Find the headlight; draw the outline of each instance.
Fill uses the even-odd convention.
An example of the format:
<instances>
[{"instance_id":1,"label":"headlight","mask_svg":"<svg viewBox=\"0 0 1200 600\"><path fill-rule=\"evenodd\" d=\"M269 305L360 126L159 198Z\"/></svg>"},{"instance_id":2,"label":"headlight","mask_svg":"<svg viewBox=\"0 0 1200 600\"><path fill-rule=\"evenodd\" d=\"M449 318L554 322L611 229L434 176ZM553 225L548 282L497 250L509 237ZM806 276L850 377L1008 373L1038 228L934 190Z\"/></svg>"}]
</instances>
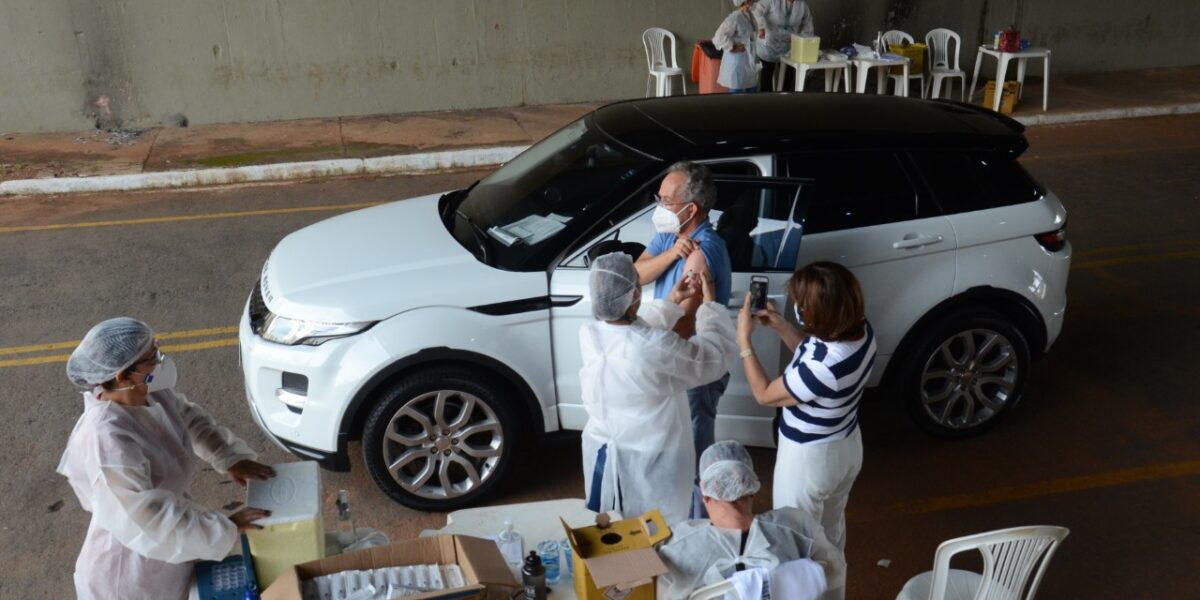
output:
<instances>
[{"instance_id":1,"label":"headlight","mask_svg":"<svg viewBox=\"0 0 1200 600\"><path fill-rule=\"evenodd\" d=\"M313 346L317 346L329 340L356 334L366 330L377 322L328 323L290 319L269 313L264 320L260 334L265 340L286 345L304 344Z\"/></svg>"}]
</instances>

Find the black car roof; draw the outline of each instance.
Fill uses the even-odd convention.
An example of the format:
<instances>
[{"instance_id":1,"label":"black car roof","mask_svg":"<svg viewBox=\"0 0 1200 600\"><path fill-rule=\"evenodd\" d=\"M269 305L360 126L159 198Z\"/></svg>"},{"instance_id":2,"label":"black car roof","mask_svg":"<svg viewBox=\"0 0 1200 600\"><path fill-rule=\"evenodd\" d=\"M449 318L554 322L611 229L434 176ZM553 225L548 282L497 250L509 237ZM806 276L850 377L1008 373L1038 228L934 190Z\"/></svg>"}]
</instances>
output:
<instances>
[{"instance_id":1,"label":"black car roof","mask_svg":"<svg viewBox=\"0 0 1200 600\"><path fill-rule=\"evenodd\" d=\"M892 147L993 148L1018 154L1027 147L1022 124L981 107L957 103L875 95L831 93L753 93L749 94L720 94L632 100L610 104L594 111L594 123L612 137L636 149L664 160L688 155L698 157L754 151L778 152L791 149L884 148Z\"/></svg>"}]
</instances>

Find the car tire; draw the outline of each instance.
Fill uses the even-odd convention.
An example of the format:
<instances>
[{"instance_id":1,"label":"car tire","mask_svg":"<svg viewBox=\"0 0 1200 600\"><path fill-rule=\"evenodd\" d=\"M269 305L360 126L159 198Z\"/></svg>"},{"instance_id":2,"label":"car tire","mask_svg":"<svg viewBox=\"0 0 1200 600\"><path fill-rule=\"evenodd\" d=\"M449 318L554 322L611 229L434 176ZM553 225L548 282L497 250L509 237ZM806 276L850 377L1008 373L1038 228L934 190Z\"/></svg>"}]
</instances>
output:
<instances>
[{"instance_id":1,"label":"car tire","mask_svg":"<svg viewBox=\"0 0 1200 600\"><path fill-rule=\"evenodd\" d=\"M495 490L516 457L519 424L509 396L493 378L474 370L462 368L437 368L406 376L384 391L365 421L362 442L364 462L375 484L395 501L410 508L425 511L446 511L474 504Z\"/></svg>"},{"instance_id":2,"label":"car tire","mask_svg":"<svg viewBox=\"0 0 1200 600\"><path fill-rule=\"evenodd\" d=\"M982 309L967 309L952 314L936 322L917 341L903 371L902 394L910 416L918 427L932 435L948 438L964 438L979 434L993 427L1022 399L1026 390L1031 362L1031 354L1027 338L1020 329L996 312Z\"/></svg>"}]
</instances>

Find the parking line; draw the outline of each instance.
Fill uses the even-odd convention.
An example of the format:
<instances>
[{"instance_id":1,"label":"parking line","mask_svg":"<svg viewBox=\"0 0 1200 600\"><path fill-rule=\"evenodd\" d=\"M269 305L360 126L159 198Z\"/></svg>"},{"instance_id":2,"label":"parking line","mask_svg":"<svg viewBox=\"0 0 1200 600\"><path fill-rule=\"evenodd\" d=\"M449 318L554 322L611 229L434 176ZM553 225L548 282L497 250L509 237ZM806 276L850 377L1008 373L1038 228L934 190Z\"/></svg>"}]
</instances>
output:
<instances>
[{"instance_id":1,"label":"parking line","mask_svg":"<svg viewBox=\"0 0 1200 600\"><path fill-rule=\"evenodd\" d=\"M1144 481L1150 481L1200 475L1200 461L1185 462L1133 468L1096 474L1029 483L1015 486L997 488L977 493L952 495L896 504L895 508L903 514L918 515L957 509L999 504L1053 495L1057 495L1107 487L1111 487Z\"/></svg>"},{"instance_id":2,"label":"parking line","mask_svg":"<svg viewBox=\"0 0 1200 600\"><path fill-rule=\"evenodd\" d=\"M0 234L71 229L183 222L285 214L312 212L324 212L359 209L380 205L384 202L367 202L336 205L323 205L317 206L230 212L133 219L46 225L0 227Z\"/></svg>"},{"instance_id":3,"label":"parking line","mask_svg":"<svg viewBox=\"0 0 1200 600\"><path fill-rule=\"evenodd\" d=\"M219 335L235 334L238 330L238 326L229 326L203 329L187 330L172 332L156 333L156 338L160 340L176 339L194 337L203 337ZM73 348L79 344L80 340L34 345L0 348L0 356L6 355L30 353Z\"/></svg>"},{"instance_id":4,"label":"parking line","mask_svg":"<svg viewBox=\"0 0 1200 600\"><path fill-rule=\"evenodd\" d=\"M229 338L182 344L169 344L161 345L160 348L164 353L200 350L238 345L239 341L237 338ZM68 360L69 354L54 355L4 360L0 361L0 368L38 365L43 364L62 363Z\"/></svg>"}]
</instances>

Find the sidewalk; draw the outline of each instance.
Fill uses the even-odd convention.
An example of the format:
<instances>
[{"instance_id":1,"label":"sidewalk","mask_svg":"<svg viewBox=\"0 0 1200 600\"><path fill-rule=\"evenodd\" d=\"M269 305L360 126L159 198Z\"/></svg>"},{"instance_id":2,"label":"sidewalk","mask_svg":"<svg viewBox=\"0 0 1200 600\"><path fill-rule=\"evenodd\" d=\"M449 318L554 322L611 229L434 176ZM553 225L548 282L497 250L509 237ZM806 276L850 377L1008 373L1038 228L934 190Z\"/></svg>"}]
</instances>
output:
<instances>
[{"instance_id":1,"label":"sidewalk","mask_svg":"<svg viewBox=\"0 0 1200 600\"><path fill-rule=\"evenodd\" d=\"M0 196L12 195L191 186L294 179L368 173L414 173L487 166L504 162L531 144L603 103L588 103L447 112L196 126L181 128L41 134L0 134ZM1200 66L1055 77L1051 71L1050 109L1042 113L1040 66L1031 64L1022 100L1013 116L1029 126L1200 111ZM976 90L974 102L981 103L982 91ZM979 87L990 65L984 64Z\"/></svg>"}]
</instances>

